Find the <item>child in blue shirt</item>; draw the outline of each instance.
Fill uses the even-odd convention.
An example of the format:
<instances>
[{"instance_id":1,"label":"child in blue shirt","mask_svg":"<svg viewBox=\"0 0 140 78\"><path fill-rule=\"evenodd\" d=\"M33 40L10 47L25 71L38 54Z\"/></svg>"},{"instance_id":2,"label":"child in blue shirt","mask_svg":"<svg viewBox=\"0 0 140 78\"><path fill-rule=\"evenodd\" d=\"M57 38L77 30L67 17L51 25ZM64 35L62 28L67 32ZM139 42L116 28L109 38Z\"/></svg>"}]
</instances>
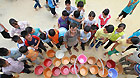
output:
<instances>
[{"instance_id":1,"label":"child in blue shirt","mask_svg":"<svg viewBox=\"0 0 140 78\"><path fill-rule=\"evenodd\" d=\"M139 0L130 0L128 4L122 11L119 15L119 16L117 19L118 21L119 17L121 17L122 16L121 20L120 18L120 23L124 17L125 18L129 13L131 15L139 2Z\"/></svg>"},{"instance_id":2,"label":"child in blue shirt","mask_svg":"<svg viewBox=\"0 0 140 78\"><path fill-rule=\"evenodd\" d=\"M28 27L25 29L29 34L34 35L39 37L40 34L43 33L40 29L41 28L35 28L33 29L32 27Z\"/></svg>"},{"instance_id":3,"label":"child in blue shirt","mask_svg":"<svg viewBox=\"0 0 140 78\"><path fill-rule=\"evenodd\" d=\"M74 11L73 17L76 19L78 19L80 20L84 17L80 16L80 11L76 10L77 11ZM69 19L70 23L76 23L78 27L76 28L81 29L82 29L81 24L82 21L79 22L75 20L71 19Z\"/></svg>"},{"instance_id":4,"label":"child in blue shirt","mask_svg":"<svg viewBox=\"0 0 140 78\"><path fill-rule=\"evenodd\" d=\"M57 3L56 5L55 0L48 0L48 4L52 14L53 14L54 17L58 16L57 15L56 10L55 12L55 7L58 8Z\"/></svg>"}]
</instances>

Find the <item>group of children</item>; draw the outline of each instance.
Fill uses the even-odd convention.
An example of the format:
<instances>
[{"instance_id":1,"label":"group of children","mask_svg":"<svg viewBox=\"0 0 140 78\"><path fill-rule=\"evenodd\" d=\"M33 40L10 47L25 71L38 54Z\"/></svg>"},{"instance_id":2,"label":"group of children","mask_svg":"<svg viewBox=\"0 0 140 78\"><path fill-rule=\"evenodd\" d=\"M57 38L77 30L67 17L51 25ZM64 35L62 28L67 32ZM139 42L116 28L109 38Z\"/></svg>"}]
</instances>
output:
<instances>
[{"instance_id":1,"label":"group of children","mask_svg":"<svg viewBox=\"0 0 140 78\"><path fill-rule=\"evenodd\" d=\"M41 64L38 59L39 56L41 59L45 59L44 58L42 51L42 49L45 53L47 50L47 46L43 44L46 43L52 48L55 49L54 44L59 50L61 45L65 45L65 47L68 51L71 56L72 53L71 48L73 47L76 52L80 51L77 47L80 42L81 48L84 52L86 50L85 46L88 45L90 50L96 43L95 47L97 52L99 47L104 45L103 49L107 49L113 43L115 43L111 49L110 51L104 53L104 55L106 55L110 56L113 54L119 55L117 54L120 53L122 54L127 50L131 48L138 48L134 46L140 43L139 35L140 35L139 30L137 31L131 36L127 39L125 38L124 33L126 26L124 23L120 23L118 26L114 26L108 23L111 17L110 13L109 15L110 10L108 8L102 11L102 15L101 13L98 18L98 22L96 22L95 17L96 15L94 11L92 11L88 14L88 18L85 19L84 12L85 14L84 6L87 2L84 0L76 0L77 9L76 7L71 6L71 2L70 0L66 0L65 3L66 7L64 11L62 11L62 15L58 20L58 29L54 28L48 29L44 31L43 31L39 28L35 28L31 27L29 23L25 21L18 21L12 18L9 21L10 25L14 27L13 28L9 34L8 31L1 23L0 26L0 31L3 37L5 38L12 39L16 44L17 42L17 48L8 49L3 47L0 48L0 56L4 58L0 58L0 67L2 67L3 77L4 78L9 78L13 77L11 73L30 73L34 72L28 68L30 68L34 66L30 65L27 64L27 60L32 63L39 64L37 65ZM126 64L126 61L131 60L132 60L136 63L140 63L140 55L137 51L136 53L129 55L126 57L122 58L120 61L122 64ZM55 8L56 5L54 0L47 0L48 5L53 15L56 15ZM124 61L124 58L128 58L127 59L124 63L121 62ZM39 2L35 5L35 10L38 4ZM134 54L136 58L138 59L134 59ZM39 0L34 0L37 1ZM52 1L54 2L49 2Z\"/></svg>"}]
</instances>

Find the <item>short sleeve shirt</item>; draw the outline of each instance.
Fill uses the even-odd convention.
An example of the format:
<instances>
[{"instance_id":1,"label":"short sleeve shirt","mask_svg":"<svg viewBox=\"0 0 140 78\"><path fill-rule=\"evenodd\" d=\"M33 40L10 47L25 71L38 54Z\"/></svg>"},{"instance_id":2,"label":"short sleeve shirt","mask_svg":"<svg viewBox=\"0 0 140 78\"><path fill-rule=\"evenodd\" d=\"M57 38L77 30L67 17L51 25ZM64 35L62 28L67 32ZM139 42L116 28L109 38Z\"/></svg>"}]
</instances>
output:
<instances>
[{"instance_id":1,"label":"short sleeve shirt","mask_svg":"<svg viewBox=\"0 0 140 78\"><path fill-rule=\"evenodd\" d=\"M92 21L88 19L86 19L84 20L85 26L90 26L96 23L96 20L94 18Z\"/></svg>"},{"instance_id":2,"label":"short sleeve shirt","mask_svg":"<svg viewBox=\"0 0 140 78\"><path fill-rule=\"evenodd\" d=\"M34 30L36 31L32 34L30 35L35 35L39 37L40 33L40 28L35 28Z\"/></svg>"},{"instance_id":3,"label":"short sleeve shirt","mask_svg":"<svg viewBox=\"0 0 140 78\"><path fill-rule=\"evenodd\" d=\"M121 39L117 42L119 43L118 46L117 45L115 49L120 52L124 51L131 45L133 44L129 44L125 41L127 41L127 39Z\"/></svg>"},{"instance_id":4,"label":"short sleeve shirt","mask_svg":"<svg viewBox=\"0 0 140 78\"><path fill-rule=\"evenodd\" d=\"M103 29L105 28L101 28L100 30L99 28L95 34L96 39L102 41L104 41L107 37L109 39L111 35L111 33L104 33Z\"/></svg>"},{"instance_id":5,"label":"short sleeve shirt","mask_svg":"<svg viewBox=\"0 0 140 78\"><path fill-rule=\"evenodd\" d=\"M132 53L134 54L127 58L138 63L140 63L140 58L138 56L140 53L140 52L136 51Z\"/></svg>"}]
</instances>

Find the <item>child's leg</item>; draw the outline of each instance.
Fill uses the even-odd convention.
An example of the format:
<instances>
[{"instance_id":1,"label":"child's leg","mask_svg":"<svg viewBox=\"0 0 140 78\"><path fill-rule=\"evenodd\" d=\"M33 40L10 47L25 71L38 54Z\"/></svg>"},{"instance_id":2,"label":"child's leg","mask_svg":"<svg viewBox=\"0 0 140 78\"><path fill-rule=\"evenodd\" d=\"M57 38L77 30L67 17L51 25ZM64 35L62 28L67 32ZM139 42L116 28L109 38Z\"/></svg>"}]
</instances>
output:
<instances>
[{"instance_id":1,"label":"child's leg","mask_svg":"<svg viewBox=\"0 0 140 78\"><path fill-rule=\"evenodd\" d=\"M90 45L90 47L93 47L94 45L93 41ZM95 43L98 41L97 39Z\"/></svg>"},{"instance_id":2,"label":"child's leg","mask_svg":"<svg viewBox=\"0 0 140 78\"><path fill-rule=\"evenodd\" d=\"M50 42L46 43L52 48L53 46L54 45Z\"/></svg>"},{"instance_id":3,"label":"child's leg","mask_svg":"<svg viewBox=\"0 0 140 78\"><path fill-rule=\"evenodd\" d=\"M1 32L2 36L5 38L11 38L9 32L8 34L5 30Z\"/></svg>"},{"instance_id":4,"label":"child's leg","mask_svg":"<svg viewBox=\"0 0 140 78\"><path fill-rule=\"evenodd\" d=\"M122 11L118 16L117 20L118 18L119 20L119 17L123 15L124 12Z\"/></svg>"},{"instance_id":5,"label":"child's leg","mask_svg":"<svg viewBox=\"0 0 140 78\"><path fill-rule=\"evenodd\" d=\"M40 43L38 47L42 49L46 52L47 50L44 45L42 41L40 41Z\"/></svg>"},{"instance_id":6,"label":"child's leg","mask_svg":"<svg viewBox=\"0 0 140 78\"><path fill-rule=\"evenodd\" d=\"M78 42L75 46L74 44L74 48L78 53L79 51L78 47L77 49L78 44Z\"/></svg>"},{"instance_id":7,"label":"child's leg","mask_svg":"<svg viewBox=\"0 0 140 78\"><path fill-rule=\"evenodd\" d=\"M27 68L25 68L21 71L28 74L29 74L33 72L34 71L32 71Z\"/></svg>"},{"instance_id":8,"label":"child's leg","mask_svg":"<svg viewBox=\"0 0 140 78\"><path fill-rule=\"evenodd\" d=\"M50 6L51 13L54 15L56 15L56 13L55 8L51 8Z\"/></svg>"},{"instance_id":9,"label":"child's leg","mask_svg":"<svg viewBox=\"0 0 140 78\"><path fill-rule=\"evenodd\" d=\"M36 9L38 5L37 1L34 6L35 10Z\"/></svg>"},{"instance_id":10,"label":"child's leg","mask_svg":"<svg viewBox=\"0 0 140 78\"><path fill-rule=\"evenodd\" d=\"M102 43L100 40L96 45L95 48L98 48Z\"/></svg>"},{"instance_id":11,"label":"child's leg","mask_svg":"<svg viewBox=\"0 0 140 78\"><path fill-rule=\"evenodd\" d=\"M38 0L37 2L37 6L40 8L42 8Z\"/></svg>"},{"instance_id":12,"label":"child's leg","mask_svg":"<svg viewBox=\"0 0 140 78\"><path fill-rule=\"evenodd\" d=\"M103 48L106 49L114 42L110 40L109 41L105 47Z\"/></svg>"},{"instance_id":13,"label":"child's leg","mask_svg":"<svg viewBox=\"0 0 140 78\"><path fill-rule=\"evenodd\" d=\"M68 46L67 44L68 48L67 49L70 55L72 54L71 50L72 46Z\"/></svg>"},{"instance_id":14,"label":"child's leg","mask_svg":"<svg viewBox=\"0 0 140 78\"><path fill-rule=\"evenodd\" d=\"M84 52L85 49L85 43L82 43L81 41L81 47Z\"/></svg>"},{"instance_id":15,"label":"child's leg","mask_svg":"<svg viewBox=\"0 0 140 78\"><path fill-rule=\"evenodd\" d=\"M56 46L59 50L60 48L60 44L58 43L57 42Z\"/></svg>"}]
</instances>

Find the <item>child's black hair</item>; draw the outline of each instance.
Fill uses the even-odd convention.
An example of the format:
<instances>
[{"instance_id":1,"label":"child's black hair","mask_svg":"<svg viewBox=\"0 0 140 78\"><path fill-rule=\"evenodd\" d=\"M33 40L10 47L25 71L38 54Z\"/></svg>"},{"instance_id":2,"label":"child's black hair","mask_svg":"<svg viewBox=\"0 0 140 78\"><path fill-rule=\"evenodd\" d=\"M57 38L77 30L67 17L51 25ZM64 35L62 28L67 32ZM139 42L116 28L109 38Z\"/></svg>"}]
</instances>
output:
<instances>
[{"instance_id":1,"label":"child's black hair","mask_svg":"<svg viewBox=\"0 0 140 78\"><path fill-rule=\"evenodd\" d=\"M105 28L108 33L112 33L114 30L114 26L112 25L107 25L109 26L105 26Z\"/></svg>"},{"instance_id":2,"label":"child's black hair","mask_svg":"<svg viewBox=\"0 0 140 78\"><path fill-rule=\"evenodd\" d=\"M62 45L63 41L63 36L59 37L58 42L59 40L60 45Z\"/></svg>"},{"instance_id":3,"label":"child's black hair","mask_svg":"<svg viewBox=\"0 0 140 78\"><path fill-rule=\"evenodd\" d=\"M75 23L71 23L70 25L70 29L72 27L73 28L77 27L77 24Z\"/></svg>"},{"instance_id":4,"label":"child's black hair","mask_svg":"<svg viewBox=\"0 0 140 78\"><path fill-rule=\"evenodd\" d=\"M27 36L29 33L28 32L24 30L24 31L21 32L21 35L24 39L26 35Z\"/></svg>"},{"instance_id":5,"label":"child's black hair","mask_svg":"<svg viewBox=\"0 0 140 78\"><path fill-rule=\"evenodd\" d=\"M21 46L19 49L20 52L22 53L26 53L28 50L29 49L25 46Z\"/></svg>"},{"instance_id":6,"label":"child's black hair","mask_svg":"<svg viewBox=\"0 0 140 78\"><path fill-rule=\"evenodd\" d=\"M80 11L76 10L75 12L74 10L74 17L77 18L80 16Z\"/></svg>"},{"instance_id":7,"label":"child's black hair","mask_svg":"<svg viewBox=\"0 0 140 78\"><path fill-rule=\"evenodd\" d=\"M48 33L50 36L54 36L56 34L54 29L50 29Z\"/></svg>"},{"instance_id":8,"label":"child's black hair","mask_svg":"<svg viewBox=\"0 0 140 78\"><path fill-rule=\"evenodd\" d=\"M10 25L14 26L13 25L14 23L15 25L17 21L15 19L11 18L9 20Z\"/></svg>"},{"instance_id":9,"label":"child's black hair","mask_svg":"<svg viewBox=\"0 0 140 78\"><path fill-rule=\"evenodd\" d=\"M0 59L0 67L4 67L6 64L6 60L5 60L1 58Z\"/></svg>"},{"instance_id":10,"label":"child's black hair","mask_svg":"<svg viewBox=\"0 0 140 78\"><path fill-rule=\"evenodd\" d=\"M65 6L67 4L71 4L71 1L70 0L66 0L65 2Z\"/></svg>"},{"instance_id":11,"label":"child's black hair","mask_svg":"<svg viewBox=\"0 0 140 78\"><path fill-rule=\"evenodd\" d=\"M38 36L43 40L47 39L46 38L46 34L42 33Z\"/></svg>"},{"instance_id":12,"label":"child's black hair","mask_svg":"<svg viewBox=\"0 0 140 78\"><path fill-rule=\"evenodd\" d=\"M93 30L97 29L96 30L100 29L96 26L98 25L91 25L91 29Z\"/></svg>"},{"instance_id":13,"label":"child's black hair","mask_svg":"<svg viewBox=\"0 0 140 78\"><path fill-rule=\"evenodd\" d=\"M137 37L131 37L131 42L136 45L137 44L140 42L140 39Z\"/></svg>"},{"instance_id":14,"label":"child's black hair","mask_svg":"<svg viewBox=\"0 0 140 78\"><path fill-rule=\"evenodd\" d=\"M90 26L86 26L84 29L84 31L89 32L91 27Z\"/></svg>"},{"instance_id":15,"label":"child's black hair","mask_svg":"<svg viewBox=\"0 0 140 78\"><path fill-rule=\"evenodd\" d=\"M15 35L12 37L12 41L16 42L15 43L21 38L17 35Z\"/></svg>"},{"instance_id":16,"label":"child's black hair","mask_svg":"<svg viewBox=\"0 0 140 78\"><path fill-rule=\"evenodd\" d=\"M88 16L91 17L95 17L96 15L94 11L91 11Z\"/></svg>"},{"instance_id":17,"label":"child's black hair","mask_svg":"<svg viewBox=\"0 0 140 78\"><path fill-rule=\"evenodd\" d=\"M106 15L107 16L109 14L110 10L109 9L105 9L103 12L105 16Z\"/></svg>"},{"instance_id":18,"label":"child's black hair","mask_svg":"<svg viewBox=\"0 0 140 78\"><path fill-rule=\"evenodd\" d=\"M83 1L79 1L77 4L77 7L84 7L84 5Z\"/></svg>"},{"instance_id":19,"label":"child's black hair","mask_svg":"<svg viewBox=\"0 0 140 78\"><path fill-rule=\"evenodd\" d=\"M0 56L7 56L9 53L8 49L2 47L1 49L0 47Z\"/></svg>"},{"instance_id":20,"label":"child's black hair","mask_svg":"<svg viewBox=\"0 0 140 78\"><path fill-rule=\"evenodd\" d=\"M29 33L31 33L33 28L31 27L26 27L26 29L25 30Z\"/></svg>"},{"instance_id":21,"label":"child's black hair","mask_svg":"<svg viewBox=\"0 0 140 78\"><path fill-rule=\"evenodd\" d=\"M62 16L69 16L68 12L65 10L62 12Z\"/></svg>"},{"instance_id":22,"label":"child's black hair","mask_svg":"<svg viewBox=\"0 0 140 78\"><path fill-rule=\"evenodd\" d=\"M126 27L126 25L124 23L120 23L118 26L118 28L123 27L124 30Z\"/></svg>"}]
</instances>

